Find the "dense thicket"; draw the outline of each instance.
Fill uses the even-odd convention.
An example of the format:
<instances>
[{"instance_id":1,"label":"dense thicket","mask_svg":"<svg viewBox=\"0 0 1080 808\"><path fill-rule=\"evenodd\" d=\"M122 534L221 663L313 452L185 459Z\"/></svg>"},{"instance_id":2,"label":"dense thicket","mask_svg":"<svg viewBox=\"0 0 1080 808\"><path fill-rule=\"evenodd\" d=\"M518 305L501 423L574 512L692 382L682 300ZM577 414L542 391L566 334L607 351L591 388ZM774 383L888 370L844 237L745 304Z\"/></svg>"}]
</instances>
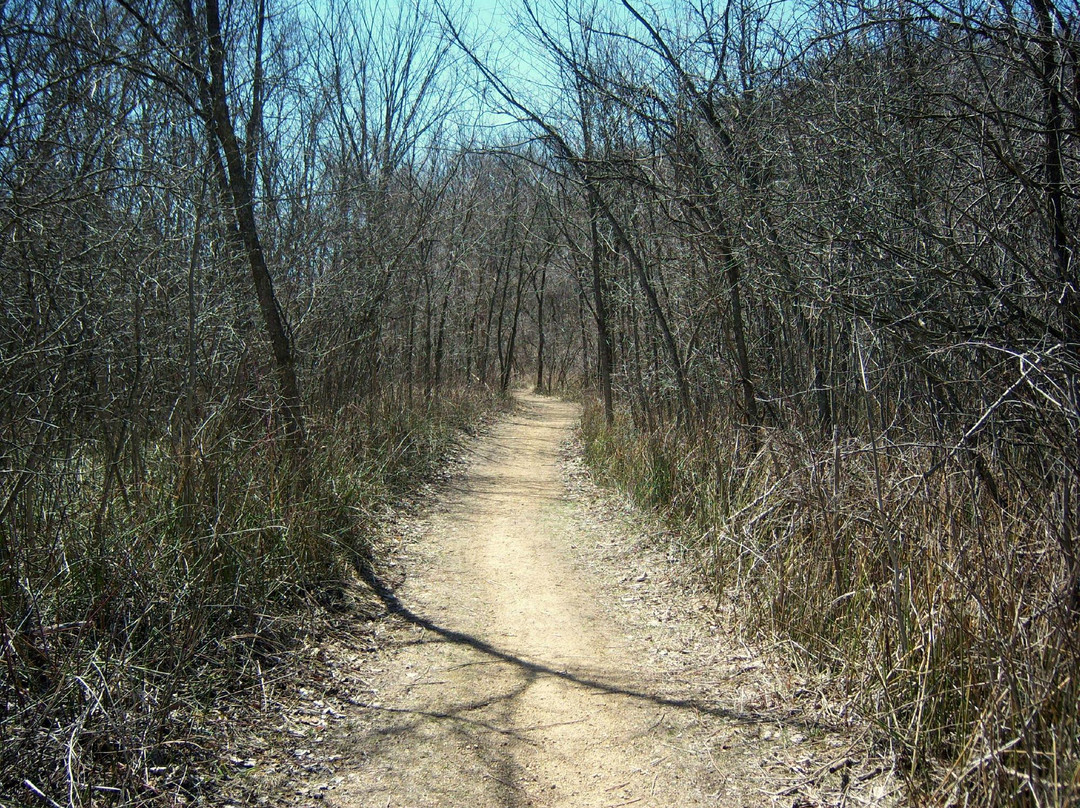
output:
<instances>
[{"instance_id":1,"label":"dense thicket","mask_svg":"<svg viewBox=\"0 0 1080 808\"><path fill-rule=\"evenodd\" d=\"M1075 264L1080 124L1080 9L1073 3L756 3L522 3L503 63L466 12L436 4L320 3L307 10L263 0L64 2L20 0L0 5L0 668L3 785L24 800L34 788L69 804L148 799L184 784L165 780L195 719L180 707L251 676L281 648L297 604L326 597L349 564L367 563L372 511L436 457L453 430L526 373L537 387L594 389L584 420L588 453L597 468L684 526L716 591L743 605L760 630L779 634L846 689L902 756L916 786L942 803L1068 805L1078 798L1080 559L1078 540L1080 281Z\"/></svg>"},{"instance_id":2,"label":"dense thicket","mask_svg":"<svg viewBox=\"0 0 1080 808\"><path fill-rule=\"evenodd\" d=\"M915 781L942 803L1068 805L1077 800L1080 559L1077 553L1080 321L1076 248L1080 121L1075 4L822 3L807 7L697 3L675 16L626 1L618 13L561 10L533 14L533 33L563 75L567 117L516 108L583 187L600 255L596 301L603 297L614 401L586 415L589 454L598 468L685 524L717 590L741 601L759 627L787 638L814 664L836 674L899 751Z\"/></svg>"},{"instance_id":3,"label":"dense thicket","mask_svg":"<svg viewBox=\"0 0 1080 808\"><path fill-rule=\"evenodd\" d=\"M195 783L176 763L199 753L214 698L260 683L263 668L279 657L308 604L331 604L349 566L368 563L373 520L389 496L420 475L447 449L456 432L496 404L537 331L523 304L541 295L557 308L569 285L556 277L538 285L552 248L543 223L551 203L528 166L466 151L457 122L443 113L459 92L446 81L452 55L440 29L418 9L321 4L316 15L265 3L81 2L21 0L0 5L0 673L0 802L50 800L73 805L177 798ZM565 378L563 356L549 360Z\"/></svg>"}]
</instances>

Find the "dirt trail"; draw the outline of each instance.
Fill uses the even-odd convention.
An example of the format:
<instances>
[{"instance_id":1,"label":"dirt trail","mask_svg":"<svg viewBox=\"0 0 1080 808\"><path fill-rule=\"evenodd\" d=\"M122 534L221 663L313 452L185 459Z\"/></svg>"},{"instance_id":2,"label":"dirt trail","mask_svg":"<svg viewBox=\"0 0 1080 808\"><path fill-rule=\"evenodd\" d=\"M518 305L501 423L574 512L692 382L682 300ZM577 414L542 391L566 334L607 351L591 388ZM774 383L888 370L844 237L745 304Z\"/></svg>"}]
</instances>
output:
<instances>
[{"instance_id":1,"label":"dirt trail","mask_svg":"<svg viewBox=\"0 0 1080 808\"><path fill-rule=\"evenodd\" d=\"M526 395L518 413L484 442L464 483L430 524L427 540L437 542L424 574L398 594L410 610L431 620L417 645L402 653L396 663L411 674L407 686L385 696L382 708L398 716L376 727L385 775L355 791L356 805L433 806L605 806L658 793L657 805L694 804L684 788L659 777L658 760L671 755L650 735L662 709L650 696L648 677L605 610L605 595L574 560L581 537L569 517L576 504L567 501L557 463L560 443L567 438L578 414L574 405Z\"/></svg>"},{"instance_id":2,"label":"dirt trail","mask_svg":"<svg viewBox=\"0 0 1080 808\"><path fill-rule=\"evenodd\" d=\"M764 663L725 636L723 629L684 613L660 592L664 563L630 554L616 524L599 522L582 497L567 489L559 453L580 413L574 405L525 394L516 413L479 442L467 472L425 519L408 563L408 579L397 591L401 618L372 674L364 673L371 690L329 744L337 777L319 795L323 805L375 807L540 806L846 805L879 804L892 787L855 793L850 776L829 765L855 766L854 745L807 711L790 706L800 686L786 674L763 673ZM873 784L876 771L859 783Z\"/></svg>"}]
</instances>

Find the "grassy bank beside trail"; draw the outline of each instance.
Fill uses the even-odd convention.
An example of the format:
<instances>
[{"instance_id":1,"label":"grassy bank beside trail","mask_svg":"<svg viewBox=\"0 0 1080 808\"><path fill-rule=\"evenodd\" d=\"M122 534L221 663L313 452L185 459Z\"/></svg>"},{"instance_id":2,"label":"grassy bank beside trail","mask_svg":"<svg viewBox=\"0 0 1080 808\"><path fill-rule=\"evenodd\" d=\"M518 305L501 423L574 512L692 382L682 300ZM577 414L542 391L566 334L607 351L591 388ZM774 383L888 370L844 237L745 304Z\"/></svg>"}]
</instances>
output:
<instances>
[{"instance_id":1,"label":"grassy bank beside trail","mask_svg":"<svg viewBox=\"0 0 1080 808\"><path fill-rule=\"evenodd\" d=\"M430 400L389 394L310 419L305 458L291 457L267 413L253 414L239 404L207 417L186 444L164 438L126 447L121 457L106 457L99 445L86 445L37 469L9 494L5 528L0 571L0 699L5 705L0 722L0 804L124 805L181 804L198 796L188 764L211 755L223 729L213 707L239 698L257 704L261 677L284 658L310 615L333 604L354 564L369 557L374 526L382 509L433 471L462 434L507 401L483 391L444 390Z\"/></svg>"},{"instance_id":2,"label":"grassy bank beside trail","mask_svg":"<svg viewBox=\"0 0 1080 808\"><path fill-rule=\"evenodd\" d=\"M814 442L792 431L762 429L752 434L717 421L682 430L641 431L623 414L608 426L598 405L586 405L582 429L587 459L598 479L624 489L640 507L658 509L683 536L716 596L733 602L753 631L784 640L805 663L826 673L861 712L880 727L880 738L894 749L920 804L1076 806L1080 793L1080 622L1069 592L1067 561L1051 537L1052 493L1030 484L1003 460L915 445L902 446L851 439Z\"/></svg>"}]
</instances>

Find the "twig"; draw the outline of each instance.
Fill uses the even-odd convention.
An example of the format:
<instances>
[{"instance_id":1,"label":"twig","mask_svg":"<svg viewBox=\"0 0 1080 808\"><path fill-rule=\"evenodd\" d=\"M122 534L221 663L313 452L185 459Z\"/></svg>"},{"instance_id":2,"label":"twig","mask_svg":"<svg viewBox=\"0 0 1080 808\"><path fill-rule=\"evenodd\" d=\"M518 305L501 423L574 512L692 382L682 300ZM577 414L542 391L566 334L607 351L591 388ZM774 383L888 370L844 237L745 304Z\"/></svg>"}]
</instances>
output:
<instances>
[{"instance_id":1,"label":"twig","mask_svg":"<svg viewBox=\"0 0 1080 808\"><path fill-rule=\"evenodd\" d=\"M266 686L264 677L260 662L257 658L255 662L261 694L261 700L263 712L268 709L268 702Z\"/></svg>"},{"instance_id":2,"label":"twig","mask_svg":"<svg viewBox=\"0 0 1080 808\"><path fill-rule=\"evenodd\" d=\"M524 792L525 791L524 787L491 774L491 773L481 770L482 775L510 789Z\"/></svg>"},{"instance_id":3,"label":"twig","mask_svg":"<svg viewBox=\"0 0 1080 808\"><path fill-rule=\"evenodd\" d=\"M539 724L520 728L519 732L533 732L539 730L579 724L588 722L591 718L587 717L586 718L576 719L545 724Z\"/></svg>"},{"instance_id":4,"label":"twig","mask_svg":"<svg viewBox=\"0 0 1080 808\"><path fill-rule=\"evenodd\" d=\"M49 797L44 793L34 784L28 779L24 779L23 783L29 790L53 808L62 808L62 806Z\"/></svg>"}]
</instances>

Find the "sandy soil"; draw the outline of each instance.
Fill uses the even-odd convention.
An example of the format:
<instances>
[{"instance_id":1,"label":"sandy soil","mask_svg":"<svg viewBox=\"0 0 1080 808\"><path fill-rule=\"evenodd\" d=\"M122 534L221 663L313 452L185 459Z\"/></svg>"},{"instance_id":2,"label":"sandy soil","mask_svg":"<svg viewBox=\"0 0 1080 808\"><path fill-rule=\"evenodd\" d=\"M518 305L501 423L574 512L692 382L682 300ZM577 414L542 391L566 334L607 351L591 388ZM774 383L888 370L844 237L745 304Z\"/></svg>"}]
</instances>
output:
<instances>
[{"instance_id":1,"label":"sandy soil","mask_svg":"<svg viewBox=\"0 0 1080 808\"><path fill-rule=\"evenodd\" d=\"M423 517L411 523L412 539L403 550L408 576L389 598L398 614L381 627L373 649L359 654L347 644L327 650L337 683L318 693L302 688L297 710L279 729L293 736L293 769L271 766L273 789L263 802L307 801L347 807L498 806L789 806L894 804L899 790L889 768L830 704L824 690L734 639L715 606L686 592L678 559L653 541L646 550L627 533L635 518L594 493L565 450L579 412L575 405L525 394L518 409L475 445L467 468Z\"/></svg>"}]
</instances>

